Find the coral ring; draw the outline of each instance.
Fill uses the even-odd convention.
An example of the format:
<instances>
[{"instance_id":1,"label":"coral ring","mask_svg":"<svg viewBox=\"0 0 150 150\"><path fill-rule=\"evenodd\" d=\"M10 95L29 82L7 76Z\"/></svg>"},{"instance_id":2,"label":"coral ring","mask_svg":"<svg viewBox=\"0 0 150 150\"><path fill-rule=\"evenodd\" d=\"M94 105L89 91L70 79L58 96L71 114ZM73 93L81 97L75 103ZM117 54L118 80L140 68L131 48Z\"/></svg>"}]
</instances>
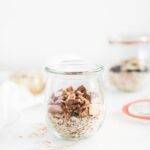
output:
<instances>
[{"instance_id":1,"label":"coral ring","mask_svg":"<svg viewBox=\"0 0 150 150\"><path fill-rule=\"evenodd\" d=\"M123 107L122 109L123 113L130 117L144 120L150 120L150 99L142 99L144 100L139 100L129 103L124 106ZM145 112L146 110L146 114Z\"/></svg>"}]
</instances>

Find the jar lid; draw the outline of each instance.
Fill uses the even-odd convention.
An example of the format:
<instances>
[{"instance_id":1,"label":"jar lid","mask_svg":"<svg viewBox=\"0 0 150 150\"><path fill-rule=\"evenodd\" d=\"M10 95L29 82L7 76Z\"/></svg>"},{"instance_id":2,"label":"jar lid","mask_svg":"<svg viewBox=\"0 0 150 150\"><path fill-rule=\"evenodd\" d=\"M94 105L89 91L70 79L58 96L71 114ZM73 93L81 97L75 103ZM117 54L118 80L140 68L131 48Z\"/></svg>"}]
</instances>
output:
<instances>
[{"instance_id":1,"label":"jar lid","mask_svg":"<svg viewBox=\"0 0 150 150\"><path fill-rule=\"evenodd\" d=\"M115 35L110 38L109 39L109 43L112 44L117 44L130 45L141 44L145 44L150 43L150 35Z\"/></svg>"},{"instance_id":2,"label":"jar lid","mask_svg":"<svg viewBox=\"0 0 150 150\"><path fill-rule=\"evenodd\" d=\"M45 68L46 72L52 73L54 74L71 75L77 75L86 74L97 73L103 70L103 66L99 65L96 65L85 60L65 60L55 63L51 63L51 64L46 66Z\"/></svg>"}]
</instances>

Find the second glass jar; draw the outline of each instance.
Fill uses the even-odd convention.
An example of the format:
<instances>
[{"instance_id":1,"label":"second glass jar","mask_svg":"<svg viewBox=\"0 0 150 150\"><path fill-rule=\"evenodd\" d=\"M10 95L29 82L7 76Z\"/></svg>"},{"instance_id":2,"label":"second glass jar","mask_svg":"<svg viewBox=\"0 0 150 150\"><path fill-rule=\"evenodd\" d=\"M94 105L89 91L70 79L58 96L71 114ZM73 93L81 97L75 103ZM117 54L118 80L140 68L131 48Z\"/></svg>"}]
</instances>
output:
<instances>
[{"instance_id":1,"label":"second glass jar","mask_svg":"<svg viewBox=\"0 0 150 150\"><path fill-rule=\"evenodd\" d=\"M150 51L149 53L150 47L150 36L142 35L125 35L119 36L120 35L110 38L109 43L111 44L111 48L113 51L113 53L111 53L112 59L113 57L108 74L109 72L109 79L113 86L120 90L128 92L134 91L143 87L149 82L150 58Z\"/></svg>"}]
</instances>

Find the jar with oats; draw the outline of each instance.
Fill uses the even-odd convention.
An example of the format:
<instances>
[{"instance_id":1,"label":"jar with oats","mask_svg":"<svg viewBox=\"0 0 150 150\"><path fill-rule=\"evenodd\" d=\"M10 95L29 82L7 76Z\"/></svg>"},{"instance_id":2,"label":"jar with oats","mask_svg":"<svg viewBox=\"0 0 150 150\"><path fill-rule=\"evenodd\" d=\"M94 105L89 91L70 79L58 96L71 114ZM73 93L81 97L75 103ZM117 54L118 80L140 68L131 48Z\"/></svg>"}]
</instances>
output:
<instances>
[{"instance_id":1,"label":"jar with oats","mask_svg":"<svg viewBox=\"0 0 150 150\"><path fill-rule=\"evenodd\" d=\"M90 136L94 134L101 126L103 122L105 111L103 96L102 87L102 70L103 70L102 66L97 65L93 65L93 64L86 61L80 60L69 60L67 61L62 61L59 63L55 64L45 67L46 72L48 77L47 81L46 92L46 117L47 123L53 133L58 137L66 139L76 140L85 138Z\"/></svg>"},{"instance_id":2,"label":"jar with oats","mask_svg":"<svg viewBox=\"0 0 150 150\"><path fill-rule=\"evenodd\" d=\"M129 92L135 91L142 88L142 87L146 87L149 82L150 78L150 36L148 35L116 35L109 39L109 42L111 46L111 50L110 53L111 59L109 59L109 64L110 62L108 74L109 76L109 80L112 85L118 89L122 91Z\"/></svg>"}]
</instances>

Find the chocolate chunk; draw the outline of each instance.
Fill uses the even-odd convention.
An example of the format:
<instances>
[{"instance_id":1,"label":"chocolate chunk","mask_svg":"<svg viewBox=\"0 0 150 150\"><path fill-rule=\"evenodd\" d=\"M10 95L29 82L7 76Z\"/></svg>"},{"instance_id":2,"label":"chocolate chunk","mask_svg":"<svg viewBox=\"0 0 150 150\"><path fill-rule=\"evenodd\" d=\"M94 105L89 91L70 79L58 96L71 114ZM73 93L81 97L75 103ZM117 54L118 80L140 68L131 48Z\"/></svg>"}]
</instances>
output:
<instances>
[{"instance_id":1,"label":"chocolate chunk","mask_svg":"<svg viewBox=\"0 0 150 150\"><path fill-rule=\"evenodd\" d=\"M55 102L58 98L59 97L55 96L54 92L51 97L50 102L52 99L52 102Z\"/></svg>"},{"instance_id":2,"label":"chocolate chunk","mask_svg":"<svg viewBox=\"0 0 150 150\"><path fill-rule=\"evenodd\" d=\"M64 100L60 97L62 96L58 97L56 101L55 100L54 104L58 105L62 105L61 104L63 101Z\"/></svg>"},{"instance_id":3,"label":"chocolate chunk","mask_svg":"<svg viewBox=\"0 0 150 150\"><path fill-rule=\"evenodd\" d=\"M77 91L81 91L79 92L84 93L86 90L86 88L82 85L80 86L75 90Z\"/></svg>"},{"instance_id":4,"label":"chocolate chunk","mask_svg":"<svg viewBox=\"0 0 150 150\"><path fill-rule=\"evenodd\" d=\"M71 116L76 116L77 118L78 114L79 113L74 112L73 113L72 111Z\"/></svg>"},{"instance_id":5,"label":"chocolate chunk","mask_svg":"<svg viewBox=\"0 0 150 150\"><path fill-rule=\"evenodd\" d=\"M84 96L87 100L91 101L91 95L89 93L85 93Z\"/></svg>"},{"instance_id":6,"label":"chocolate chunk","mask_svg":"<svg viewBox=\"0 0 150 150\"><path fill-rule=\"evenodd\" d=\"M81 112L79 114L80 117L84 117L88 115L89 113L89 112L88 108L86 108Z\"/></svg>"},{"instance_id":7,"label":"chocolate chunk","mask_svg":"<svg viewBox=\"0 0 150 150\"><path fill-rule=\"evenodd\" d=\"M59 113L60 114L64 113L62 111L62 109L60 105L49 105L48 110L49 113L55 114Z\"/></svg>"},{"instance_id":8,"label":"chocolate chunk","mask_svg":"<svg viewBox=\"0 0 150 150\"><path fill-rule=\"evenodd\" d=\"M126 72L130 73L133 72L139 72L137 73L143 72L147 72L149 70L146 68L142 69L138 69L132 70L127 69Z\"/></svg>"},{"instance_id":9,"label":"chocolate chunk","mask_svg":"<svg viewBox=\"0 0 150 150\"><path fill-rule=\"evenodd\" d=\"M130 73L133 72L137 72L134 70L135 71L131 70L127 69L129 70L126 70L126 72Z\"/></svg>"},{"instance_id":10,"label":"chocolate chunk","mask_svg":"<svg viewBox=\"0 0 150 150\"><path fill-rule=\"evenodd\" d=\"M110 67L110 71L118 73L119 72L121 72L121 67L122 66L119 65L115 66L111 68Z\"/></svg>"}]
</instances>

